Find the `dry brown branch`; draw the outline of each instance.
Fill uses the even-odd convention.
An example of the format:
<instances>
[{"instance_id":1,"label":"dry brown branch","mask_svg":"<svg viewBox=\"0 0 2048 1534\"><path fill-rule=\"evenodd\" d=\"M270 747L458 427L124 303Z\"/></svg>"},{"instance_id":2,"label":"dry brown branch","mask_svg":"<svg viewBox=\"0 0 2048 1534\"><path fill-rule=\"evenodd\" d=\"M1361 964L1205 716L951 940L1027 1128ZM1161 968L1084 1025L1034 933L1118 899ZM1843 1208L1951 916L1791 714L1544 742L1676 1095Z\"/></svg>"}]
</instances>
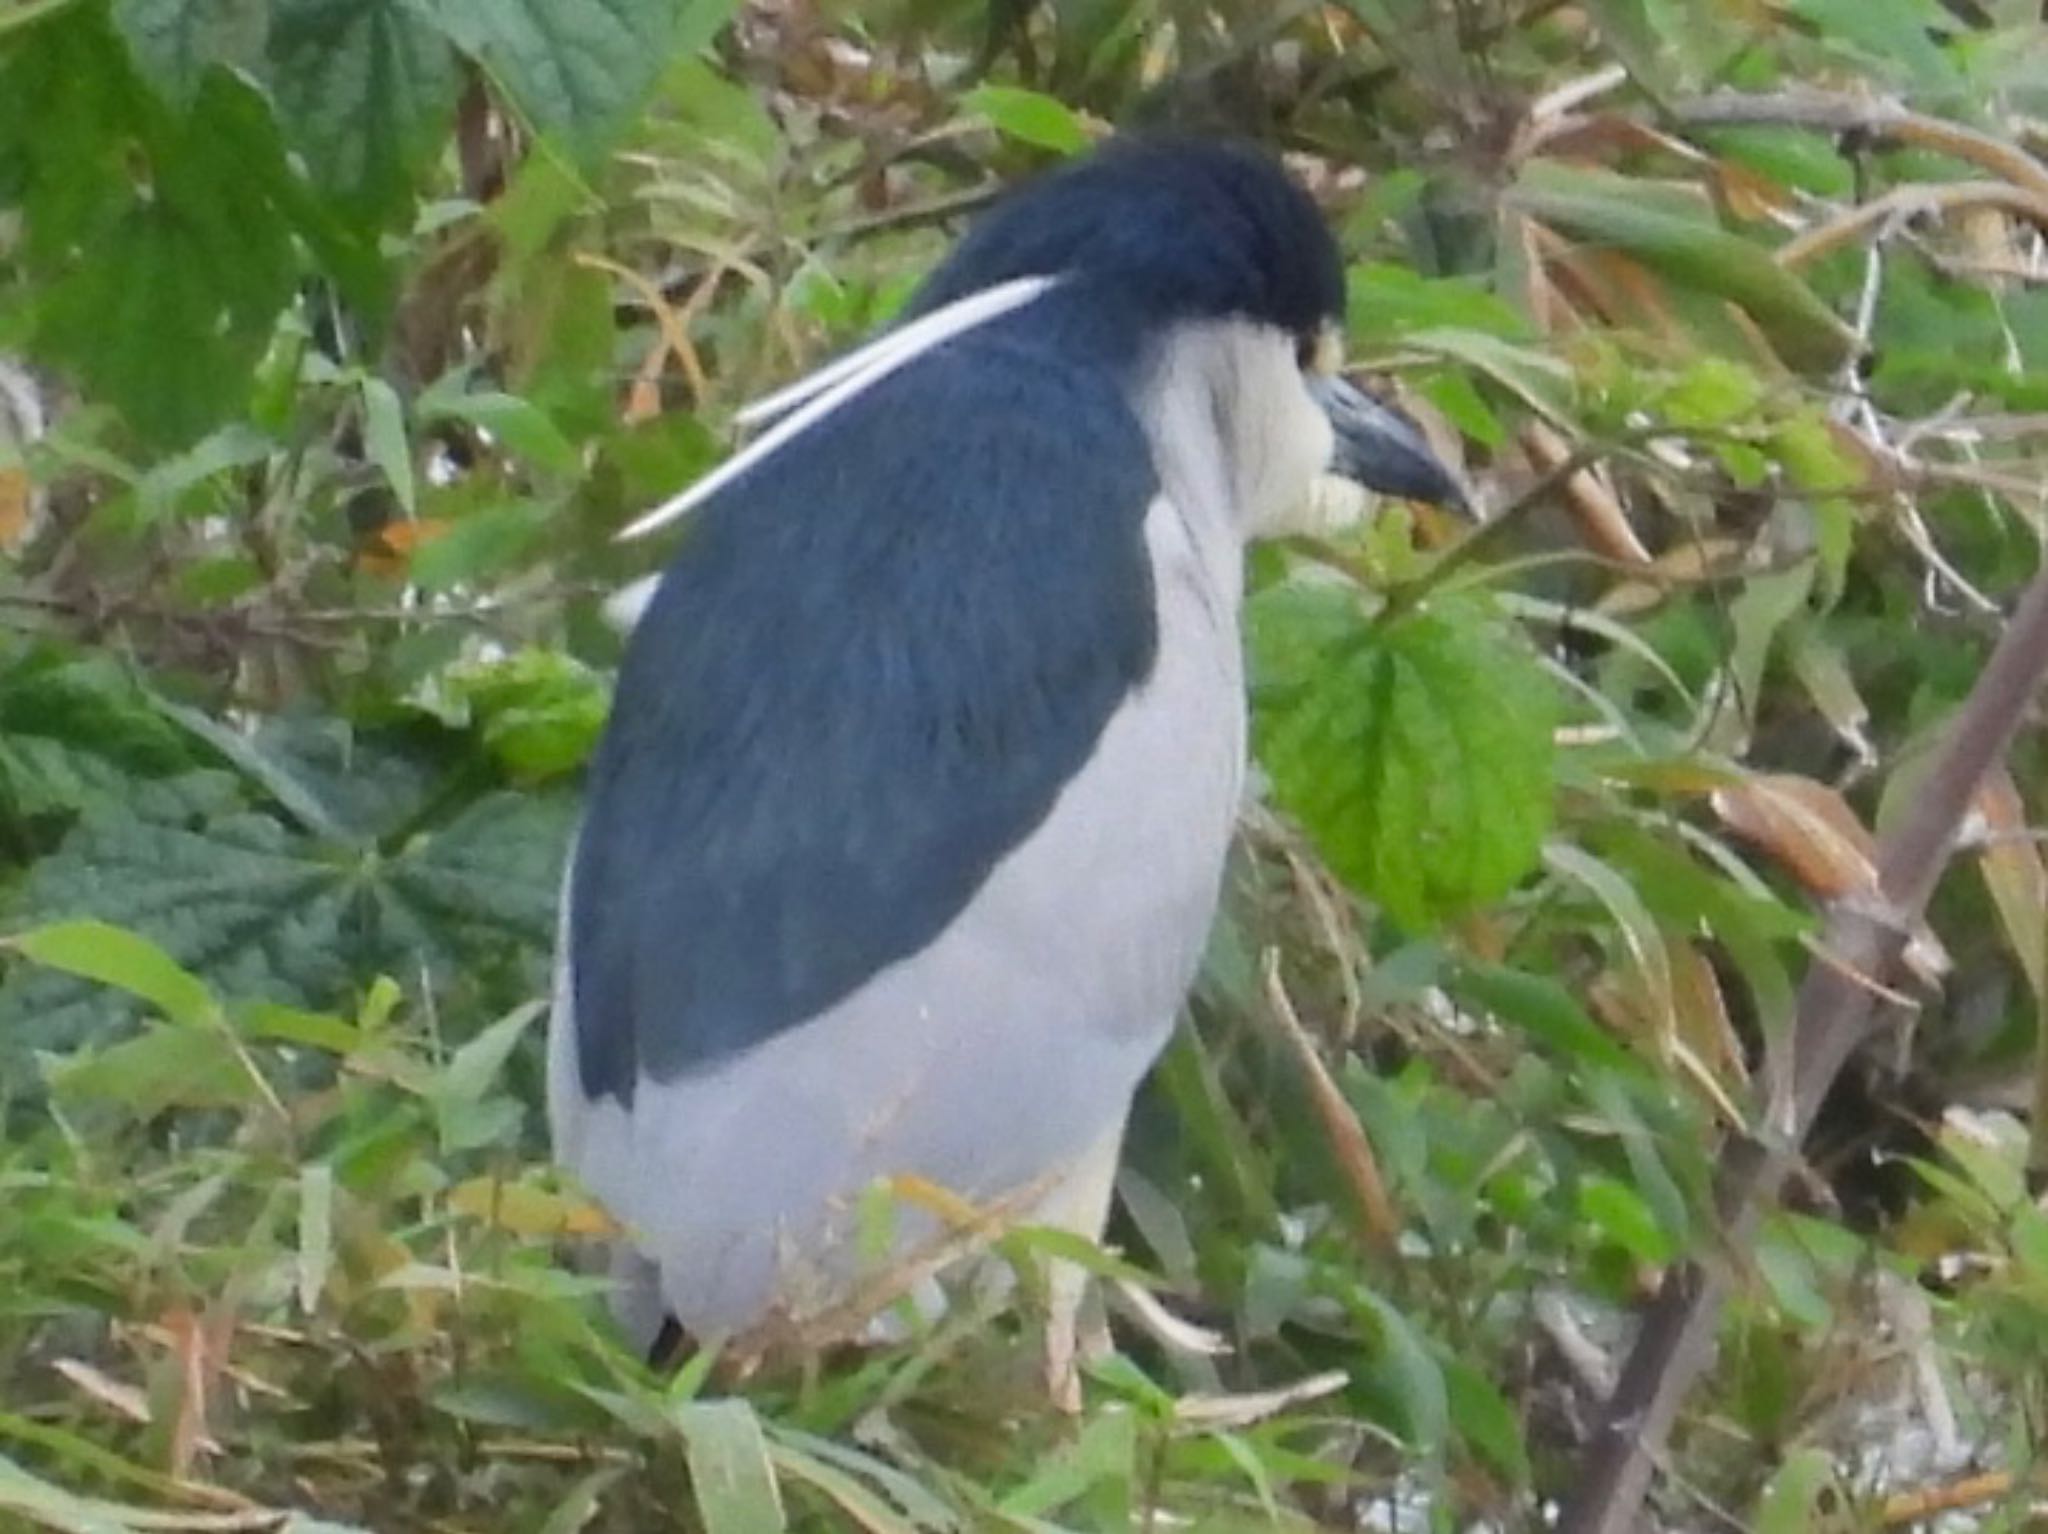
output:
<instances>
[{"instance_id":1,"label":"dry brown branch","mask_svg":"<svg viewBox=\"0 0 2048 1534\"><path fill-rule=\"evenodd\" d=\"M1871 201L1855 206L1789 240L1774 255L1781 267L1794 268L1842 247L1870 231L1886 227L1892 220L1922 213L1946 215L1963 209L1992 207L2026 220L2048 234L2048 194L1993 181L1975 181L1940 185L1919 183L1898 187Z\"/></svg>"},{"instance_id":2,"label":"dry brown branch","mask_svg":"<svg viewBox=\"0 0 2048 1534\"><path fill-rule=\"evenodd\" d=\"M2048 199L2048 166L2021 148L1995 136L1950 121L1912 111L1894 99L1811 90L1756 95L1726 90L1672 104L1672 118L1687 127L1777 124L1843 133L1856 132L1898 140L1963 160L2037 196Z\"/></svg>"},{"instance_id":3,"label":"dry brown branch","mask_svg":"<svg viewBox=\"0 0 2048 1534\"><path fill-rule=\"evenodd\" d=\"M1355 1204L1360 1228L1374 1249L1389 1256L1395 1251L1401 1224L1378 1167L1376 1156L1357 1116L1328 1071L1286 991L1279 972L1279 951L1271 948L1265 953L1262 966L1264 986L1269 1006L1302 1069L1313 1108Z\"/></svg>"},{"instance_id":4,"label":"dry brown branch","mask_svg":"<svg viewBox=\"0 0 2048 1534\"><path fill-rule=\"evenodd\" d=\"M1828 1089L1852 1054L1878 1027L1877 996L1863 978L1880 981L1894 971L1910 933L1954 851L1955 838L1983 778L2001 759L2048 670L2048 570L2036 576L1951 727L1940 760L1921 788L1909 816L1877 845L1878 896L1834 902L1823 939L1831 961L1811 964L1802 982L1792 1033L1792 1076L1786 1122L1767 1126L1764 1138L1741 1134L1728 1140L1721 1153L1714 1199L1723 1242L1734 1252L1746 1248L1770 1199L1791 1167ZM1695 1260L1671 1271L1653 1303L1579 1466L1557 1526L1561 1534L1622 1534L1640 1527L1650 1480L1680 1406L1708 1362L1732 1275L1726 1262Z\"/></svg>"}]
</instances>

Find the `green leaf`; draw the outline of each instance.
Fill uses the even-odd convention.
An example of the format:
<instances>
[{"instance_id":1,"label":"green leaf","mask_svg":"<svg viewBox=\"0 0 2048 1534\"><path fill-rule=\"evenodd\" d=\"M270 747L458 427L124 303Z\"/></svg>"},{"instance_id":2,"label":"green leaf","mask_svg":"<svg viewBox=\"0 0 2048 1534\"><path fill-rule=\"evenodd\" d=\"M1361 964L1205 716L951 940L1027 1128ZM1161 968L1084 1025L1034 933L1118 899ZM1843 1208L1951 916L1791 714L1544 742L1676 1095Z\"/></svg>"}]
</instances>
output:
<instances>
[{"instance_id":1,"label":"green leaf","mask_svg":"<svg viewBox=\"0 0 2048 1534\"><path fill-rule=\"evenodd\" d=\"M153 1006L174 1022L194 1026L215 1013L215 1003L205 984L151 942L127 930L91 919L43 926L10 939L7 945L39 964L126 991Z\"/></svg>"},{"instance_id":2,"label":"green leaf","mask_svg":"<svg viewBox=\"0 0 2048 1534\"><path fill-rule=\"evenodd\" d=\"M1568 1065L1592 1065L1619 1073L1635 1069L1635 1063L1624 1047L1593 1022L1568 991L1551 978L1473 961L1461 967L1456 975L1456 994L1487 1009L1497 1017L1523 1030Z\"/></svg>"},{"instance_id":3,"label":"green leaf","mask_svg":"<svg viewBox=\"0 0 2048 1534\"><path fill-rule=\"evenodd\" d=\"M1453 1354L1441 1359L1451 1423L1458 1435L1515 1485L1525 1484L1532 1473L1519 1412L1484 1374Z\"/></svg>"},{"instance_id":4,"label":"green leaf","mask_svg":"<svg viewBox=\"0 0 2048 1534\"><path fill-rule=\"evenodd\" d=\"M1025 1482L1003 1496L999 1510L1010 1518L1026 1518L1053 1512L1075 1501L1100 1484L1130 1486L1137 1462L1136 1414L1128 1410L1100 1414L1087 1421L1076 1438L1044 1459Z\"/></svg>"},{"instance_id":5,"label":"green leaf","mask_svg":"<svg viewBox=\"0 0 2048 1534\"><path fill-rule=\"evenodd\" d=\"M516 454L539 467L570 476L581 471L581 455L543 410L526 400L494 390L465 393L445 382L422 395L416 407L422 421L458 419L480 428Z\"/></svg>"},{"instance_id":6,"label":"green leaf","mask_svg":"<svg viewBox=\"0 0 2048 1534\"><path fill-rule=\"evenodd\" d=\"M514 567L532 547L550 520L548 507L524 500L472 509L414 548L409 565L411 582L426 591L444 591L468 582L486 580Z\"/></svg>"},{"instance_id":7,"label":"green leaf","mask_svg":"<svg viewBox=\"0 0 2048 1534\"><path fill-rule=\"evenodd\" d=\"M503 0L487 6L465 0L418 0L418 4L467 55L477 60L537 129L586 153L599 148L641 108L666 62L681 47L701 43L736 9L736 0L701 0L682 9L675 0ZM689 36L680 35L679 23L688 20Z\"/></svg>"},{"instance_id":8,"label":"green leaf","mask_svg":"<svg viewBox=\"0 0 2048 1534\"><path fill-rule=\"evenodd\" d=\"M967 92L961 102L963 108L986 119L1002 133L1018 141L1066 155L1079 154L1091 146L1092 139L1082 122L1071 109L1052 96L1017 87L984 85Z\"/></svg>"},{"instance_id":9,"label":"green leaf","mask_svg":"<svg viewBox=\"0 0 2048 1534\"><path fill-rule=\"evenodd\" d=\"M1826 1525L1816 1520L1823 1494L1831 1490L1834 1480L1834 1458L1828 1451L1812 1447L1797 1447L1791 1450L1772 1476L1760 1500L1753 1526L1759 1534L1810 1534Z\"/></svg>"},{"instance_id":10,"label":"green leaf","mask_svg":"<svg viewBox=\"0 0 2048 1534\"><path fill-rule=\"evenodd\" d=\"M1282 804L1300 820L1336 871L1412 932L1427 929L1507 893L1535 866L1551 816L1554 703L1551 682L1516 635L1485 608L1471 601L1443 602L1384 625L1356 625L1335 643L1323 638L1331 621L1328 600L1279 586L1253 600L1253 653L1262 659L1258 717L1260 755Z\"/></svg>"},{"instance_id":11,"label":"green leaf","mask_svg":"<svg viewBox=\"0 0 2048 1534\"><path fill-rule=\"evenodd\" d=\"M88 812L55 852L36 864L17 899L29 911L95 917L144 935L223 995L320 1009L346 1002L368 978L383 972L501 1008L541 985L553 933L556 879L574 807L560 795L492 793L442 809L449 785L390 749L355 744L348 752L355 771L332 788L312 774L296 779L295 795L316 798L329 832L315 832L282 818L240 778L213 771L142 785L124 803ZM135 1004L80 980L19 968L0 987L0 1052L66 1047L127 1025ZM262 746L279 772L281 749Z\"/></svg>"},{"instance_id":12,"label":"green leaf","mask_svg":"<svg viewBox=\"0 0 2048 1534\"><path fill-rule=\"evenodd\" d=\"M1560 419L1571 416L1575 380L1568 365L1529 346L1520 345L1485 332L1451 328L1428 328L1407 332L1402 338L1404 347L1435 354L1461 364L1493 379L1543 414Z\"/></svg>"},{"instance_id":13,"label":"green leaf","mask_svg":"<svg viewBox=\"0 0 2048 1534\"><path fill-rule=\"evenodd\" d=\"M120 805L134 779L171 775L199 765L199 758L181 733L158 717L149 699L116 664L104 657L80 660L55 651L39 651L0 672L0 807L23 820L91 807Z\"/></svg>"},{"instance_id":14,"label":"green leaf","mask_svg":"<svg viewBox=\"0 0 2048 1534\"><path fill-rule=\"evenodd\" d=\"M231 1108L247 1104L257 1096L256 1085L225 1032L157 1026L106 1048L68 1057L51 1071L51 1084L65 1099L110 1104L138 1119L147 1119L169 1109Z\"/></svg>"},{"instance_id":15,"label":"green leaf","mask_svg":"<svg viewBox=\"0 0 2048 1534\"><path fill-rule=\"evenodd\" d=\"M1442 1451L1450 1426L1450 1404L1445 1375L1428 1342L1401 1311L1376 1293L1362 1289L1359 1295L1377 1322L1381 1346L1377 1369L1387 1384L1387 1393L1401 1414L1403 1430L1413 1448L1432 1457Z\"/></svg>"},{"instance_id":16,"label":"green leaf","mask_svg":"<svg viewBox=\"0 0 2048 1534\"><path fill-rule=\"evenodd\" d=\"M117 406L140 435L160 447L184 444L216 424L247 400L252 375L280 309L290 296L294 266L288 226L266 199L246 194L253 163L279 151L249 131L248 86L218 71L208 74L193 111L172 125L136 106L83 130L114 138L131 133L143 166L139 184L107 196L95 209L67 208L62 214L96 222L90 257L60 255L38 314L36 341L51 361L75 370L90 395Z\"/></svg>"},{"instance_id":17,"label":"green leaf","mask_svg":"<svg viewBox=\"0 0 2048 1534\"><path fill-rule=\"evenodd\" d=\"M134 1534L131 1527L120 1516L120 1508L83 1499L31 1473L11 1459L0 1455L0 1510L11 1511L39 1526L69 1534Z\"/></svg>"},{"instance_id":18,"label":"green leaf","mask_svg":"<svg viewBox=\"0 0 2048 1534\"><path fill-rule=\"evenodd\" d=\"M1597 1173L1581 1180L1577 1204L1579 1216L1593 1230L1619 1245L1639 1262L1655 1265L1669 1262L1675 1254L1673 1243L1643 1199L1628 1185Z\"/></svg>"},{"instance_id":19,"label":"green leaf","mask_svg":"<svg viewBox=\"0 0 2048 1534\"><path fill-rule=\"evenodd\" d=\"M362 378L360 388L364 412L364 448L371 462L377 466L403 509L410 515L417 511L416 483L401 403L395 390L381 378Z\"/></svg>"},{"instance_id":20,"label":"green leaf","mask_svg":"<svg viewBox=\"0 0 2048 1534\"><path fill-rule=\"evenodd\" d=\"M1927 88L1953 89L1960 83L1958 67L1930 35L1952 18L1932 0L1795 0L1790 9L1816 26L1825 39L1844 41L1880 72Z\"/></svg>"},{"instance_id":21,"label":"green leaf","mask_svg":"<svg viewBox=\"0 0 2048 1534\"><path fill-rule=\"evenodd\" d=\"M1677 425L1700 430L1725 426L1751 415L1762 401L1762 382L1752 370L1724 358L1709 356L1694 362L1664 394L1659 402L1667 418Z\"/></svg>"},{"instance_id":22,"label":"green leaf","mask_svg":"<svg viewBox=\"0 0 2048 1534\"><path fill-rule=\"evenodd\" d=\"M407 0L274 0L267 79L287 134L319 181L375 216L385 217L409 205L414 179L440 145L455 105L459 83L458 60L442 31Z\"/></svg>"},{"instance_id":23,"label":"green leaf","mask_svg":"<svg viewBox=\"0 0 2048 1534\"><path fill-rule=\"evenodd\" d=\"M234 70L251 66L261 57L268 21L266 0L113 0L110 10L114 26L126 42L142 76L177 106L188 106L196 96L205 73L217 64Z\"/></svg>"},{"instance_id":24,"label":"green leaf","mask_svg":"<svg viewBox=\"0 0 2048 1534\"><path fill-rule=\"evenodd\" d=\"M299 1178L298 1243L296 1289L300 1310L308 1317L316 1313L327 1284L334 1254L333 1235L334 1178L331 1164L317 1161L302 1168Z\"/></svg>"},{"instance_id":25,"label":"green leaf","mask_svg":"<svg viewBox=\"0 0 2048 1534\"><path fill-rule=\"evenodd\" d=\"M1811 372L1837 368L1856 342L1853 334L1825 303L1759 245L1725 231L1706 216L1686 217L1650 199L1643 185L1622 176L1538 161L1529 164L1511 197L1517 208L1555 229L1595 245L1624 251L1670 281L1735 302L1757 322L1792 366Z\"/></svg>"},{"instance_id":26,"label":"green leaf","mask_svg":"<svg viewBox=\"0 0 2048 1534\"><path fill-rule=\"evenodd\" d=\"M706 1534L775 1534L788 1527L762 1427L751 1406L738 1399L682 1402L671 1408L672 1419L683 1437L693 1493Z\"/></svg>"},{"instance_id":27,"label":"green leaf","mask_svg":"<svg viewBox=\"0 0 2048 1534\"><path fill-rule=\"evenodd\" d=\"M1486 334L1513 341L1527 337L1530 327L1521 315L1478 282L1467 278L1432 278L1391 263L1360 263L1347 273L1347 324L1353 335L1373 343L1391 343L1417 330L1448 329Z\"/></svg>"},{"instance_id":28,"label":"green leaf","mask_svg":"<svg viewBox=\"0 0 2048 1534\"><path fill-rule=\"evenodd\" d=\"M610 694L601 678L573 657L556 651L525 649L501 660L454 669L445 677L449 688L482 731L486 747L516 776L531 781L559 775L581 764L595 747L608 712Z\"/></svg>"},{"instance_id":29,"label":"green leaf","mask_svg":"<svg viewBox=\"0 0 2048 1534\"><path fill-rule=\"evenodd\" d=\"M236 469L243 469L264 462L276 445L264 434L242 422L230 422L185 450L155 463L136 485L137 508L143 521L154 522L174 514L187 493Z\"/></svg>"}]
</instances>

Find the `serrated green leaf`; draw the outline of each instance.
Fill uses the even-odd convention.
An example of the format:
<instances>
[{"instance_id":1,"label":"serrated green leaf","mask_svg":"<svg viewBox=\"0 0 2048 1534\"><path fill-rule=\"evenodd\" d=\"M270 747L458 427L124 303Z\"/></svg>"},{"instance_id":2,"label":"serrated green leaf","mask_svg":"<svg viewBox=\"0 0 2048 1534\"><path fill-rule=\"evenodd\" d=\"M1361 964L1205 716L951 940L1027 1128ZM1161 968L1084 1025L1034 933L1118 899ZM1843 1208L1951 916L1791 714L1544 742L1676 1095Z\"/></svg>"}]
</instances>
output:
<instances>
[{"instance_id":1,"label":"serrated green leaf","mask_svg":"<svg viewBox=\"0 0 2048 1534\"><path fill-rule=\"evenodd\" d=\"M984 84L966 93L961 102L964 109L982 117L1007 136L1018 141L1066 155L1082 153L1093 143L1090 135L1075 113L1056 98L1025 88Z\"/></svg>"},{"instance_id":2,"label":"serrated green leaf","mask_svg":"<svg viewBox=\"0 0 2048 1534\"><path fill-rule=\"evenodd\" d=\"M436 149L454 110L459 84L458 60L442 30L406 0L274 0L266 77L290 142L302 153L317 180L375 215L386 216L408 204L415 175Z\"/></svg>"},{"instance_id":3,"label":"serrated green leaf","mask_svg":"<svg viewBox=\"0 0 2048 1534\"><path fill-rule=\"evenodd\" d=\"M78 659L51 649L33 653L0 672L0 803L18 817L36 817L103 804L119 804L131 779L163 776L191 769L200 761L182 734L159 718L149 700L121 668L104 657Z\"/></svg>"},{"instance_id":4,"label":"serrated green leaf","mask_svg":"<svg viewBox=\"0 0 2048 1534\"><path fill-rule=\"evenodd\" d=\"M1259 753L1283 805L1298 818L1336 871L1410 930L1425 930L1506 893L1535 866L1551 816L1554 702L1549 680L1516 635L1484 609L1472 603L1447 603L1382 626L1358 626L1335 642L1319 638L1331 625L1330 601L1283 586L1254 599L1251 621L1255 655L1261 660L1258 719ZM1321 654L1305 669L1300 661L1304 629L1313 631L1306 645Z\"/></svg>"},{"instance_id":5,"label":"serrated green leaf","mask_svg":"<svg viewBox=\"0 0 2048 1534\"><path fill-rule=\"evenodd\" d=\"M266 346L272 321L290 293L292 262L287 228L235 193L243 157L261 149L241 143L224 97L245 87L217 73L208 78L197 107L177 133L154 141L153 189L132 201L86 260L51 285L40 311L37 340L51 358L75 369L92 395L119 406L132 426L148 440L167 447L189 441L236 408L247 396L252 371Z\"/></svg>"},{"instance_id":6,"label":"serrated green leaf","mask_svg":"<svg viewBox=\"0 0 2048 1534\"><path fill-rule=\"evenodd\" d=\"M445 681L460 706L481 730L486 746L517 777L533 781L559 775L581 764L595 747L609 709L609 693L601 678L573 657L554 651L527 649L502 660L451 671Z\"/></svg>"},{"instance_id":7,"label":"serrated green leaf","mask_svg":"<svg viewBox=\"0 0 2048 1534\"><path fill-rule=\"evenodd\" d=\"M385 973L441 987L466 987L508 1002L538 984L552 939L555 884L573 807L557 795L490 793L448 817L420 821L438 782L391 763L392 751L355 748L356 787L397 797L348 799L329 814L337 835L312 834L250 799L244 783L229 774L205 771L142 786L124 803L89 812L55 852L37 863L17 898L25 910L93 916L145 935L222 996L320 1008L346 1002L368 976ZM133 1003L82 981L20 967L0 987L0 1050L61 1049L121 1028L134 1016Z\"/></svg>"},{"instance_id":8,"label":"serrated green leaf","mask_svg":"<svg viewBox=\"0 0 2048 1534\"><path fill-rule=\"evenodd\" d=\"M141 74L170 101L179 106L188 105L196 95L205 73L216 65L236 69L252 66L261 56L268 20L266 0L112 0L110 11L115 28L125 40Z\"/></svg>"},{"instance_id":9,"label":"serrated green leaf","mask_svg":"<svg viewBox=\"0 0 2048 1534\"><path fill-rule=\"evenodd\" d=\"M536 128L585 152L598 148L643 104L663 66L679 47L706 37L736 8L736 0L700 1L683 9L675 0L506 0L485 7L459 0L418 0L419 5L463 51L480 63ZM683 36L678 27L687 18L691 36Z\"/></svg>"}]
</instances>

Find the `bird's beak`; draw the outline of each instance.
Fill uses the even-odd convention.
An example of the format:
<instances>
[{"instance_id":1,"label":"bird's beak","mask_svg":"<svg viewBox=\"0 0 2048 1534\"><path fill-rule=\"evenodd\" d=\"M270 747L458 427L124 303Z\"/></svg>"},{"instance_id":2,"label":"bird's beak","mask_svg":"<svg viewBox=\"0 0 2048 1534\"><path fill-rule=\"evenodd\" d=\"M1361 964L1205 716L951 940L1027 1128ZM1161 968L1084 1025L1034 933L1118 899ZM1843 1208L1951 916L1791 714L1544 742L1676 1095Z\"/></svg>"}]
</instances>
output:
<instances>
[{"instance_id":1,"label":"bird's beak","mask_svg":"<svg viewBox=\"0 0 2048 1534\"><path fill-rule=\"evenodd\" d=\"M1380 493L1448 506L1469 513L1469 498L1453 473L1432 450L1420 430L1401 413L1374 400L1342 378L1333 374L1309 379L1309 389L1328 416L1334 430L1335 446L1328 472Z\"/></svg>"}]
</instances>

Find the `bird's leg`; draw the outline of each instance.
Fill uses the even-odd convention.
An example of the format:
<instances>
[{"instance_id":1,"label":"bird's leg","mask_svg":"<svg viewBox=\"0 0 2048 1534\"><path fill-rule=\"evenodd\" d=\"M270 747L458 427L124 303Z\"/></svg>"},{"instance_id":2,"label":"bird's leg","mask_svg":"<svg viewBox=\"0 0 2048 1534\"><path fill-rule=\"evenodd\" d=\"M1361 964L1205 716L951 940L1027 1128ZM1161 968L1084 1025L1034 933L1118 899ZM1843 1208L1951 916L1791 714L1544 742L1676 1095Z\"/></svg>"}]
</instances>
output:
<instances>
[{"instance_id":1,"label":"bird's leg","mask_svg":"<svg viewBox=\"0 0 2048 1534\"><path fill-rule=\"evenodd\" d=\"M1080 1364L1107 1354L1111 1347L1106 1320L1099 1310L1092 1310L1084 1333L1081 1312L1089 1287L1087 1270L1056 1258L1048 1264L1047 1283L1048 1305L1045 1334L1045 1380L1055 1408L1072 1413L1081 1410ZM1123 1125L1121 1117L1109 1131L1076 1159L1066 1176L1051 1190L1036 1211L1037 1222L1099 1241L1106 1223L1120 1154Z\"/></svg>"}]
</instances>

